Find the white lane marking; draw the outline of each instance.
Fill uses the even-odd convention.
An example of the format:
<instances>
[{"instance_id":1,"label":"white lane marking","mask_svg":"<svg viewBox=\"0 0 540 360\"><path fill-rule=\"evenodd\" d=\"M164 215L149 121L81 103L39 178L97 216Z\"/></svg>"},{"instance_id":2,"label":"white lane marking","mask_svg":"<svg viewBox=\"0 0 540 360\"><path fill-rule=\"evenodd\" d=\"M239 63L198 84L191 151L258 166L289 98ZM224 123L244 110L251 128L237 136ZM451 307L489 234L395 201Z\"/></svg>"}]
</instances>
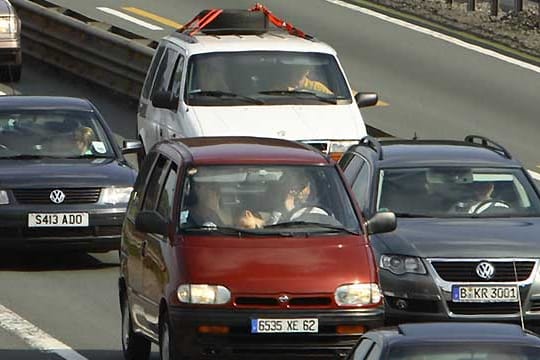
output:
<instances>
[{"instance_id":1,"label":"white lane marking","mask_svg":"<svg viewBox=\"0 0 540 360\"><path fill-rule=\"evenodd\" d=\"M141 20L129 15L117 10L112 9L107 7L97 7L97 9L106 13L119 17L123 19L134 23L140 26L147 28L151 30L162 30L164 29L160 27Z\"/></svg>"},{"instance_id":2,"label":"white lane marking","mask_svg":"<svg viewBox=\"0 0 540 360\"><path fill-rule=\"evenodd\" d=\"M66 360L89 360L71 348L48 334L9 309L0 304L0 327L17 336L24 340L29 346L42 352L53 353L61 357Z\"/></svg>"},{"instance_id":3,"label":"white lane marking","mask_svg":"<svg viewBox=\"0 0 540 360\"><path fill-rule=\"evenodd\" d=\"M422 33L454 44L498 59L521 67L535 72L540 73L540 67L528 63L496 52L452 37L426 28L401 20L385 15L369 9L340 0L324 0L324 1L362 13L373 16L385 21L417 31Z\"/></svg>"},{"instance_id":4,"label":"white lane marking","mask_svg":"<svg viewBox=\"0 0 540 360\"><path fill-rule=\"evenodd\" d=\"M532 178L538 181L540 181L540 173L530 170L528 170L529 173Z\"/></svg>"}]
</instances>

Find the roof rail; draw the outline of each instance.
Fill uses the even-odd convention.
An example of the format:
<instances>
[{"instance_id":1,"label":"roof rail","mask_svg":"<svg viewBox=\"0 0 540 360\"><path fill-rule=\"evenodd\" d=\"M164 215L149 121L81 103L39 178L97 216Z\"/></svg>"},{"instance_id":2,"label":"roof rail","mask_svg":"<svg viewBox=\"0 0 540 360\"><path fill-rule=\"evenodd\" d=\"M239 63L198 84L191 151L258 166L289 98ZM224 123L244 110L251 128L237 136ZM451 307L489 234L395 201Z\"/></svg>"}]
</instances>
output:
<instances>
[{"instance_id":1,"label":"roof rail","mask_svg":"<svg viewBox=\"0 0 540 360\"><path fill-rule=\"evenodd\" d=\"M359 144L362 145L366 145L374 150L378 155L378 160L383 160L383 152L381 144L376 138L368 135L361 139Z\"/></svg>"},{"instance_id":2,"label":"roof rail","mask_svg":"<svg viewBox=\"0 0 540 360\"><path fill-rule=\"evenodd\" d=\"M501 145L494 141L486 137L478 135L469 135L465 137L464 141L469 143L474 144L480 145L486 148L502 154L509 159L513 159L509 151ZM480 142L474 141L476 140L480 140Z\"/></svg>"},{"instance_id":3,"label":"roof rail","mask_svg":"<svg viewBox=\"0 0 540 360\"><path fill-rule=\"evenodd\" d=\"M257 2L255 5L246 10L232 10L218 8L214 8L202 11L186 24L175 31L177 32L192 37L200 32L210 35L248 35L255 34L259 35L268 31L267 22L271 23L277 28L287 32L292 35L309 40L314 40L315 38L274 15L268 8ZM262 14L261 18L252 16L258 12ZM264 24L257 22L260 19L264 19ZM240 24L235 24L235 22L240 22Z\"/></svg>"}]
</instances>

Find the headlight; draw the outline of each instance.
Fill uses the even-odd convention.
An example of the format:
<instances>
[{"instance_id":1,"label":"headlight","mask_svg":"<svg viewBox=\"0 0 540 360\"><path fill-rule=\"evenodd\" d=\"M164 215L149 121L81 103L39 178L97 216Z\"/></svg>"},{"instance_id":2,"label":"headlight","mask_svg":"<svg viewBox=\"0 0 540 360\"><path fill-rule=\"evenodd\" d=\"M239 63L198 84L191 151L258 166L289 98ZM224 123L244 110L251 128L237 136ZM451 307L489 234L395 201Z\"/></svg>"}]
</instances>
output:
<instances>
[{"instance_id":1,"label":"headlight","mask_svg":"<svg viewBox=\"0 0 540 360\"><path fill-rule=\"evenodd\" d=\"M334 142L330 142L329 144L328 151L328 155L333 159L336 161L340 161L339 160L343 154L349 147L353 145L358 144L358 141L338 141Z\"/></svg>"},{"instance_id":2,"label":"headlight","mask_svg":"<svg viewBox=\"0 0 540 360\"><path fill-rule=\"evenodd\" d=\"M183 284L178 287L177 294L179 300L184 303L193 304L224 304L230 301L231 296L230 292L226 287L219 285L195 284Z\"/></svg>"},{"instance_id":3,"label":"headlight","mask_svg":"<svg viewBox=\"0 0 540 360\"><path fill-rule=\"evenodd\" d=\"M5 205L9 204L9 200L8 196L7 191L3 190L0 190L0 205Z\"/></svg>"},{"instance_id":4,"label":"headlight","mask_svg":"<svg viewBox=\"0 0 540 360\"><path fill-rule=\"evenodd\" d=\"M382 297L380 289L378 285L373 283L366 284L351 284L338 287L335 292L335 301L340 306L350 306L361 305L376 304L380 303Z\"/></svg>"},{"instance_id":5,"label":"headlight","mask_svg":"<svg viewBox=\"0 0 540 360\"><path fill-rule=\"evenodd\" d=\"M109 188L103 188L101 196L101 203L110 204L121 204L128 203L131 193L133 189L132 187L113 187Z\"/></svg>"},{"instance_id":6,"label":"headlight","mask_svg":"<svg viewBox=\"0 0 540 360\"><path fill-rule=\"evenodd\" d=\"M17 30L17 21L15 17L11 16L9 17L0 17L0 33L15 33Z\"/></svg>"},{"instance_id":7,"label":"headlight","mask_svg":"<svg viewBox=\"0 0 540 360\"><path fill-rule=\"evenodd\" d=\"M401 275L407 273L422 274L426 274L426 270L422 262L419 258L415 257L396 255L382 255L380 259L380 268L385 269L397 275Z\"/></svg>"}]
</instances>

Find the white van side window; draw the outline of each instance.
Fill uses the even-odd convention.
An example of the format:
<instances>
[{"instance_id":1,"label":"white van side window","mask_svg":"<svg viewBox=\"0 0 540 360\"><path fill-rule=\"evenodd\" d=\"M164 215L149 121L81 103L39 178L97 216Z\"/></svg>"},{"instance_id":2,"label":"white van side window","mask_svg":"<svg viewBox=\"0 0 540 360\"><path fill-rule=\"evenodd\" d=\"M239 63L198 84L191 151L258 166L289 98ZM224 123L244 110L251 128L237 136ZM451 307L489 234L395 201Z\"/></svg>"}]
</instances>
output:
<instances>
[{"instance_id":1,"label":"white van side window","mask_svg":"<svg viewBox=\"0 0 540 360\"><path fill-rule=\"evenodd\" d=\"M149 97L150 90L152 87L153 82L155 77L155 73L158 65L159 64L165 49L165 46L161 45L156 51L151 64L148 72L147 75L142 92L142 97L146 99Z\"/></svg>"},{"instance_id":2,"label":"white van side window","mask_svg":"<svg viewBox=\"0 0 540 360\"><path fill-rule=\"evenodd\" d=\"M169 90L170 81L172 77L174 66L179 55L179 53L171 48L167 48L160 64L159 65L154 82L150 98L151 97L158 92L164 92Z\"/></svg>"}]
</instances>

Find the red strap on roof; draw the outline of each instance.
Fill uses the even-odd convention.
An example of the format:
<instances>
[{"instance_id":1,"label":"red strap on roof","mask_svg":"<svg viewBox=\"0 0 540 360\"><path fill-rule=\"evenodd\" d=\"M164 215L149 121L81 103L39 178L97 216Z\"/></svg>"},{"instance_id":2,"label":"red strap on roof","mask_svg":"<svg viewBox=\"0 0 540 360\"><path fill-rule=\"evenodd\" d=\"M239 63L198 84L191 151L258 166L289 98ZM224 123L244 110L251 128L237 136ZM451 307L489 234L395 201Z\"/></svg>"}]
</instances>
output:
<instances>
[{"instance_id":1,"label":"red strap on roof","mask_svg":"<svg viewBox=\"0 0 540 360\"><path fill-rule=\"evenodd\" d=\"M223 11L223 9L211 9L202 17L198 15L181 28L180 27L179 32L187 32L190 36L194 35L200 31L210 23L216 19Z\"/></svg>"},{"instance_id":2,"label":"red strap on roof","mask_svg":"<svg viewBox=\"0 0 540 360\"><path fill-rule=\"evenodd\" d=\"M292 25L293 24L288 23L274 15L269 9L260 3L256 3L253 7L248 10L253 11L260 11L265 14L269 21L277 27L282 29L288 32L289 34L308 39L312 39L313 37L307 34L301 30Z\"/></svg>"}]
</instances>

